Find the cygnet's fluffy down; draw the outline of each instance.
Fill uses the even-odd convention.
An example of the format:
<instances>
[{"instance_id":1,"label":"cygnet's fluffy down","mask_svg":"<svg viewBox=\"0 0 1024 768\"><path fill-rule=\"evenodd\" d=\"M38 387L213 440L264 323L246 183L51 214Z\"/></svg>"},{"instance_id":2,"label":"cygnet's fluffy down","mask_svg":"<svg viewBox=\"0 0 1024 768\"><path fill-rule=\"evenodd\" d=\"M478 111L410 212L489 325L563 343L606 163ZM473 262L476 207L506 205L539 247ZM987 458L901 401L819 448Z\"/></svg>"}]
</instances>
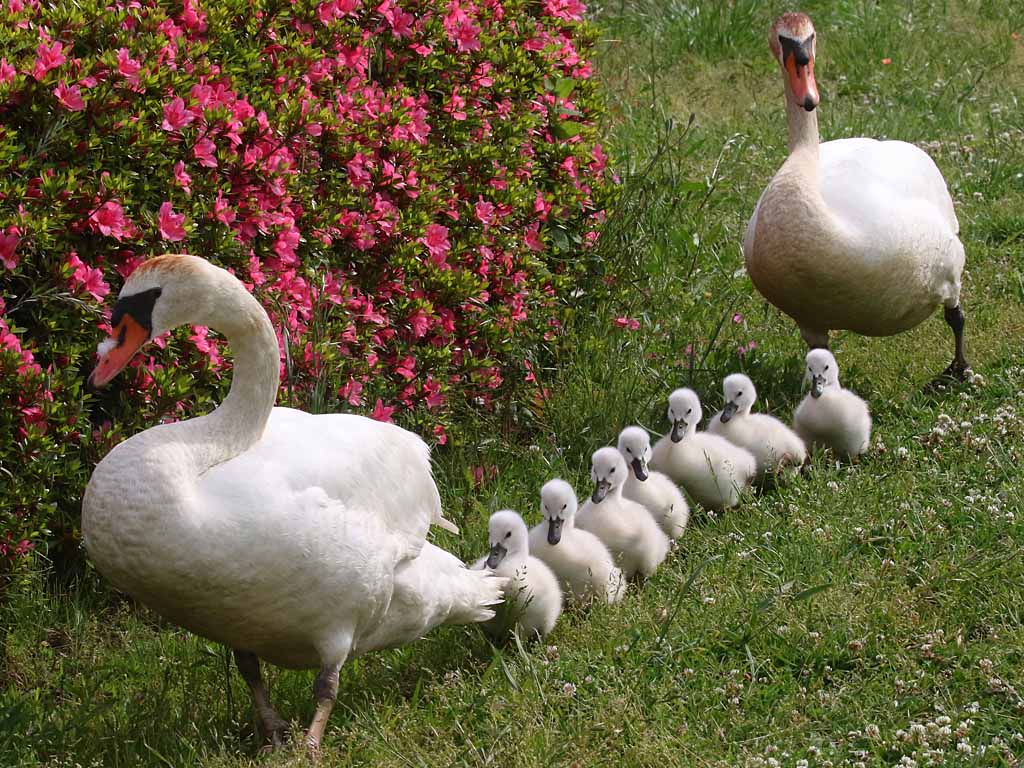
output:
<instances>
[{"instance_id":1,"label":"cygnet's fluffy down","mask_svg":"<svg viewBox=\"0 0 1024 768\"><path fill-rule=\"evenodd\" d=\"M670 433L661 438L654 446L651 467L667 475L685 489L692 499L709 510L721 510L735 506L756 476L756 460L750 452L717 435L696 431L702 416L702 408L698 397L692 389L683 388L673 391L669 397L668 418L672 426Z\"/></svg>"},{"instance_id":2,"label":"cygnet's fluffy down","mask_svg":"<svg viewBox=\"0 0 1024 768\"><path fill-rule=\"evenodd\" d=\"M665 558L669 547L669 541L648 511L641 505L624 497L622 491L628 471L625 461L616 448L601 448L593 454L591 476L595 486L593 494L580 510L577 517L577 525L598 537L608 547L627 580L635 576L650 577Z\"/></svg>"},{"instance_id":3,"label":"cygnet's fluffy down","mask_svg":"<svg viewBox=\"0 0 1024 768\"><path fill-rule=\"evenodd\" d=\"M733 374L726 377L723 383L725 407L711 419L708 431L726 438L731 442L750 451L756 459L758 480L777 474L787 468L800 468L808 455L803 441L790 427L768 414L750 413L757 395L753 382L745 374Z\"/></svg>"},{"instance_id":4,"label":"cygnet's fluffy down","mask_svg":"<svg viewBox=\"0 0 1024 768\"><path fill-rule=\"evenodd\" d=\"M869 447L872 421L867 403L850 390L841 387L839 380L839 370L834 356L826 349L813 349L807 355L805 381L811 384L810 392L799 405L794 414L794 429L810 447L830 447L839 457L854 458L865 452Z\"/></svg>"},{"instance_id":5,"label":"cygnet's fluffy down","mask_svg":"<svg viewBox=\"0 0 1024 768\"><path fill-rule=\"evenodd\" d=\"M593 534L577 528L575 522L578 506L575 490L562 479L553 479L541 488L541 510L544 520L529 531L529 549L532 555L544 561L556 575L566 593L581 601L597 600L612 603L619 602L625 590L626 581L605 544Z\"/></svg>"},{"instance_id":6,"label":"cygnet's fluffy down","mask_svg":"<svg viewBox=\"0 0 1024 768\"><path fill-rule=\"evenodd\" d=\"M649 436L646 430L638 426L624 428L618 438L618 449L629 467L629 473L623 488L623 495L645 507L669 539L681 538L689 519L689 505L674 481L663 473L652 470L648 466L653 454Z\"/></svg>"},{"instance_id":7,"label":"cygnet's fluffy down","mask_svg":"<svg viewBox=\"0 0 1024 768\"><path fill-rule=\"evenodd\" d=\"M562 610L562 593L556 576L543 561L529 554L527 526L515 511L505 510L492 514L489 523L490 551L484 567L509 580L505 589L506 608L488 623L490 631L497 635L504 635L514 627L525 637L544 637L553 629Z\"/></svg>"}]
</instances>

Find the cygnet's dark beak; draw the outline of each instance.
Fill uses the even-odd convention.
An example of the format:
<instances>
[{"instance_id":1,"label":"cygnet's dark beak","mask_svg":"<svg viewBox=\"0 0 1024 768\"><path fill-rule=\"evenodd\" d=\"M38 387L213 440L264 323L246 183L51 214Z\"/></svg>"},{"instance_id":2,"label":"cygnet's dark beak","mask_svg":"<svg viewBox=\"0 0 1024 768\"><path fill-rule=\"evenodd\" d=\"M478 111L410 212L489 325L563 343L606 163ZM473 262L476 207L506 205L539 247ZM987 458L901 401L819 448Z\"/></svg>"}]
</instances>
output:
<instances>
[{"instance_id":1,"label":"cygnet's dark beak","mask_svg":"<svg viewBox=\"0 0 1024 768\"><path fill-rule=\"evenodd\" d=\"M818 375L813 375L812 378L811 396L818 399L822 394L825 387L825 380L824 376Z\"/></svg>"},{"instance_id":2,"label":"cygnet's dark beak","mask_svg":"<svg viewBox=\"0 0 1024 768\"><path fill-rule=\"evenodd\" d=\"M673 422L672 431L671 429L670 438L673 443L677 443L683 440L688 425L685 420L677 420Z\"/></svg>"},{"instance_id":3,"label":"cygnet's dark beak","mask_svg":"<svg viewBox=\"0 0 1024 768\"><path fill-rule=\"evenodd\" d=\"M591 498L594 503L600 503L607 495L611 487L611 483L606 480L598 480Z\"/></svg>"},{"instance_id":4,"label":"cygnet's dark beak","mask_svg":"<svg viewBox=\"0 0 1024 768\"><path fill-rule=\"evenodd\" d=\"M645 460L641 457L636 457L631 461L631 466L635 476L640 481L645 481L649 475Z\"/></svg>"},{"instance_id":5,"label":"cygnet's dark beak","mask_svg":"<svg viewBox=\"0 0 1024 768\"><path fill-rule=\"evenodd\" d=\"M490 550L489 556L486 562L486 566L492 569L497 567L507 554L507 550L501 543L494 543Z\"/></svg>"},{"instance_id":6,"label":"cygnet's dark beak","mask_svg":"<svg viewBox=\"0 0 1024 768\"><path fill-rule=\"evenodd\" d=\"M560 542L563 520L559 518L551 518L549 521L549 525L547 537L548 543L553 546L558 544Z\"/></svg>"},{"instance_id":7,"label":"cygnet's dark beak","mask_svg":"<svg viewBox=\"0 0 1024 768\"><path fill-rule=\"evenodd\" d=\"M738 409L738 407L735 402L731 401L726 403L720 415L720 419L722 423L726 423L734 416Z\"/></svg>"}]
</instances>

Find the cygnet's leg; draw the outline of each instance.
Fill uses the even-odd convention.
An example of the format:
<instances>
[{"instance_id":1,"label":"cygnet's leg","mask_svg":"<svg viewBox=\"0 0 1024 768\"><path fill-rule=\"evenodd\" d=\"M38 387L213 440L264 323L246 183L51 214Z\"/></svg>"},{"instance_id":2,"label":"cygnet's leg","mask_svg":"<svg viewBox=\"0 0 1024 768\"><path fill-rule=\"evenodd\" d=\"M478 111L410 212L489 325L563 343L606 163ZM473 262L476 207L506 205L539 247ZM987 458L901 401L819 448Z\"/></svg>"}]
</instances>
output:
<instances>
[{"instance_id":1,"label":"cygnet's leg","mask_svg":"<svg viewBox=\"0 0 1024 768\"><path fill-rule=\"evenodd\" d=\"M344 657L342 660L322 666L314 682L314 692L317 702L316 710L306 736L306 746L311 755L315 758L319 757L320 744L328 720L336 700L340 668L344 662Z\"/></svg>"},{"instance_id":2,"label":"cygnet's leg","mask_svg":"<svg viewBox=\"0 0 1024 768\"><path fill-rule=\"evenodd\" d=\"M944 308L944 319L953 331L955 340L955 352L954 359L942 375L962 381L966 380L966 374L970 370L970 366L965 356L964 347L964 336L965 316L960 305Z\"/></svg>"},{"instance_id":3,"label":"cygnet's leg","mask_svg":"<svg viewBox=\"0 0 1024 768\"><path fill-rule=\"evenodd\" d=\"M263 741L275 750L281 746L289 724L279 716L270 703L269 696L262 679L259 658L253 653L235 649L233 653L239 672L249 687L256 716L258 732Z\"/></svg>"},{"instance_id":4,"label":"cygnet's leg","mask_svg":"<svg viewBox=\"0 0 1024 768\"><path fill-rule=\"evenodd\" d=\"M828 330L821 331L812 329L805 327L800 327L800 332L803 339L810 349L829 349L829 341Z\"/></svg>"}]
</instances>

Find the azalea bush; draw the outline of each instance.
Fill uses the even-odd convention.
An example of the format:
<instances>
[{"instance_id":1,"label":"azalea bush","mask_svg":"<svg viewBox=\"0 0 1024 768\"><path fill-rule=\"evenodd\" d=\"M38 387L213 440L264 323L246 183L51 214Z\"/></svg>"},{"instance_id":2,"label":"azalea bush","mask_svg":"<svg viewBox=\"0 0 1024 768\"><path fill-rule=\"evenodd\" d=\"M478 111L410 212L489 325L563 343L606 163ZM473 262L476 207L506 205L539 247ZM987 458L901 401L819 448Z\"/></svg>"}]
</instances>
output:
<instances>
[{"instance_id":1,"label":"azalea bush","mask_svg":"<svg viewBox=\"0 0 1024 768\"><path fill-rule=\"evenodd\" d=\"M43 3L38 0L4 0L0 23L0 508L0 563L11 562L43 542L76 545L80 496L93 466L114 443L160 420L181 418L212 408L229 380L226 347L212 330L193 326L156 341L160 349L138 358L110 392L90 396L82 389L122 280L145 258L163 252L194 252L232 270L268 309L281 340L282 402L322 410L351 410L405 423L439 444L458 437L454 414L534 394L542 351L558 338L571 297L598 296L613 268L592 249L608 183L605 154L595 135L599 104L587 57L591 38L579 0L254 0Z\"/></svg>"}]
</instances>

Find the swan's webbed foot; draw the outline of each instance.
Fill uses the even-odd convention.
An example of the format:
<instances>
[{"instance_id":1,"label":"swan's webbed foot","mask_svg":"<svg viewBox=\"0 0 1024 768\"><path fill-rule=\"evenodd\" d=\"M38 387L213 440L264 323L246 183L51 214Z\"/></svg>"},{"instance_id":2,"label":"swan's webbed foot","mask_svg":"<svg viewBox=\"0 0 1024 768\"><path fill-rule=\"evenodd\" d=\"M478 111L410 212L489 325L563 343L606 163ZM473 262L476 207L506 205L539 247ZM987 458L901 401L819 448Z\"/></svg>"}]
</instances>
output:
<instances>
[{"instance_id":1,"label":"swan's webbed foot","mask_svg":"<svg viewBox=\"0 0 1024 768\"><path fill-rule=\"evenodd\" d=\"M262 680L258 656L250 652L234 650L235 661L241 675L249 687L255 712L257 732L261 740L262 750L276 750L283 746L290 725L279 716L270 704L269 695Z\"/></svg>"},{"instance_id":2,"label":"swan's webbed foot","mask_svg":"<svg viewBox=\"0 0 1024 768\"><path fill-rule=\"evenodd\" d=\"M267 752L274 752L284 746L290 731L289 723L275 715L267 718L257 717L257 728L263 745L260 751Z\"/></svg>"}]
</instances>

